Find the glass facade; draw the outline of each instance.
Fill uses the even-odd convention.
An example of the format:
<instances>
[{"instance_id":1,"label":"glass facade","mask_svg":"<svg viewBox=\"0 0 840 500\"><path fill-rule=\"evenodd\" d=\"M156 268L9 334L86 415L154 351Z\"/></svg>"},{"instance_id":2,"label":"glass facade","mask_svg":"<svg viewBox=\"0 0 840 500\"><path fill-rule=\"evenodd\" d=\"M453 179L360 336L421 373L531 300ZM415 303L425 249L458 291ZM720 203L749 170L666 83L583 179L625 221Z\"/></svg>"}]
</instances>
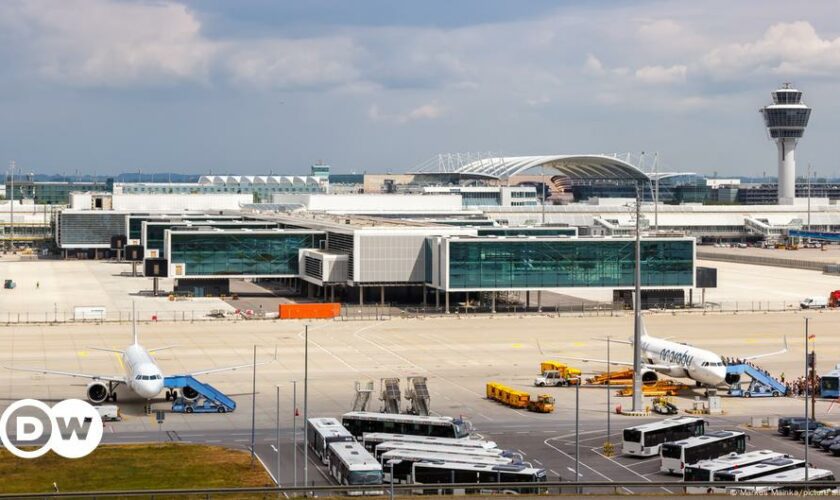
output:
<instances>
[{"instance_id":1,"label":"glass facade","mask_svg":"<svg viewBox=\"0 0 840 500\"><path fill-rule=\"evenodd\" d=\"M488 235L503 236L577 236L577 230L573 227L559 227L555 228L543 227L513 227L497 228L481 228L476 231L479 236L488 236Z\"/></svg>"},{"instance_id":2,"label":"glass facade","mask_svg":"<svg viewBox=\"0 0 840 500\"><path fill-rule=\"evenodd\" d=\"M164 245L164 233L166 229L189 227L185 221L177 221L161 223L146 221L146 232L145 249L156 249L162 253ZM261 222L243 222L229 221L221 222L220 221L194 221L189 224L192 227L207 227L225 229L239 229L243 228L254 229L269 229L281 227L281 223Z\"/></svg>"},{"instance_id":3,"label":"glass facade","mask_svg":"<svg viewBox=\"0 0 840 500\"><path fill-rule=\"evenodd\" d=\"M602 240L592 241L571 240L563 241L454 241L449 242L449 289L514 288L594 287L628 287L634 285L634 242ZM693 286L694 263L693 240L642 240L641 270L643 286Z\"/></svg>"},{"instance_id":4,"label":"glass facade","mask_svg":"<svg viewBox=\"0 0 840 500\"><path fill-rule=\"evenodd\" d=\"M244 232L195 234L195 232L184 232L172 231L169 258L171 264L185 264L184 276L262 275L298 275L298 250L302 248L319 248L320 241L324 239L324 234L319 232L303 233L290 233L286 232L249 234Z\"/></svg>"}]
</instances>

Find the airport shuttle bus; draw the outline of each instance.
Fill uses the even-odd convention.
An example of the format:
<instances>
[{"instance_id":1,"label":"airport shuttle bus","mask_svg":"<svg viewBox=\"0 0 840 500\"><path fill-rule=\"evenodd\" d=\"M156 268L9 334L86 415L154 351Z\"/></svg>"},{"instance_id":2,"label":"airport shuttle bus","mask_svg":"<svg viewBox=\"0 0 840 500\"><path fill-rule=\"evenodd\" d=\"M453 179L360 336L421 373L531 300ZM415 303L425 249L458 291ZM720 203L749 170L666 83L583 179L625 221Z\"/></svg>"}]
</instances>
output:
<instances>
[{"instance_id":1,"label":"airport shuttle bus","mask_svg":"<svg viewBox=\"0 0 840 500\"><path fill-rule=\"evenodd\" d=\"M350 412L342 415L342 424L359 440L366 433L387 433L454 438L465 438L469 436L471 429L469 421L447 417L422 416L401 414L392 414L368 412Z\"/></svg>"},{"instance_id":2,"label":"airport shuttle bus","mask_svg":"<svg viewBox=\"0 0 840 500\"><path fill-rule=\"evenodd\" d=\"M378 444L385 442L408 442L422 444L432 444L456 447L486 449L493 449L497 448L497 444L492 441L476 439L462 438L447 438L432 436L424 436L388 433L371 433L365 432L361 440L366 448L372 452Z\"/></svg>"},{"instance_id":3,"label":"airport shuttle bus","mask_svg":"<svg viewBox=\"0 0 840 500\"><path fill-rule=\"evenodd\" d=\"M512 465L511 459L500 457L481 457L421 451L395 449L383 453L377 458L383 468L383 476L385 481L392 481L389 460L400 461L394 464L394 482L406 482L410 479L412 464L419 462L436 462L459 463L489 465Z\"/></svg>"},{"instance_id":4,"label":"airport shuttle bus","mask_svg":"<svg viewBox=\"0 0 840 500\"><path fill-rule=\"evenodd\" d=\"M710 482L715 480L715 473L748 466L767 460L782 458L786 458L789 456L770 450L760 450L739 454L732 454L715 459L707 460L703 460L695 464L687 465L684 470L684 481L687 483L698 482ZM702 487L686 486L686 492L694 494L710 492L712 488Z\"/></svg>"},{"instance_id":5,"label":"airport shuttle bus","mask_svg":"<svg viewBox=\"0 0 840 500\"><path fill-rule=\"evenodd\" d=\"M808 482L831 482L835 481L834 473L830 470L815 468L808 468L808 481L805 481L805 466L745 481L742 486L732 486L725 489L728 494L765 495L775 495L792 494L804 491L815 492L823 490L837 488L814 488L809 486ZM749 486L749 482L772 482L781 484L770 486ZM793 482L800 483L795 485L782 484Z\"/></svg>"},{"instance_id":6,"label":"airport shuttle bus","mask_svg":"<svg viewBox=\"0 0 840 500\"><path fill-rule=\"evenodd\" d=\"M374 457L378 459L384 453L394 450L400 450L461 455L475 457L504 458L508 459L508 463L522 461L522 457L520 453L515 453L500 449L466 448L406 442L394 441L396 442L386 442L378 444L373 452Z\"/></svg>"},{"instance_id":7,"label":"airport shuttle bus","mask_svg":"<svg viewBox=\"0 0 840 500\"><path fill-rule=\"evenodd\" d=\"M339 485L382 485L383 479L382 466L364 448L360 443L354 441L350 442L331 442L328 446L328 461L330 474ZM363 493L369 495L382 495L384 490L371 490ZM360 495L362 492L350 490L345 493L349 495Z\"/></svg>"},{"instance_id":8,"label":"airport shuttle bus","mask_svg":"<svg viewBox=\"0 0 840 500\"><path fill-rule=\"evenodd\" d=\"M840 398L840 370L836 369L820 377L820 397L830 399L835 399Z\"/></svg>"},{"instance_id":9,"label":"airport shuttle bus","mask_svg":"<svg viewBox=\"0 0 840 500\"><path fill-rule=\"evenodd\" d=\"M492 483L506 483L523 482L538 483L547 481L545 469L529 467L525 465L489 465L443 462L415 462L412 467L411 482L425 487L412 491L416 493L437 494L450 494L481 493L481 490L472 490L428 487L428 485L447 483L466 483L487 484L487 493L493 493ZM505 492L524 494L539 494L547 492L547 488L542 488L538 486L519 487L505 488Z\"/></svg>"},{"instance_id":10,"label":"airport shuttle bus","mask_svg":"<svg viewBox=\"0 0 840 500\"><path fill-rule=\"evenodd\" d=\"M623 431L622 444L622 453L633 456L646 457L658 455L662 444L666 442L674 441L703 435L705 430L705 422L702 418L690 417L669 418L656 422L644 424L628 428Z\"/></svg>"},{"instance_id":11,"label":"airport shuttle bus","mask_svg":"<svg viewBox=\"0 0 840 500\"><path fill-rule=\"evenodd\" d=\"M739 431L717 431L694 437L679 441L662 443L660 450L661 464L659 469L663 472L682 475L686 466L697 463L703 460L714 459L732 453L744 453L746 446L746 434Z\"/></svg>"},{"instance_id":12,"label":"airport shuttle bus","mask_svg":"<svg viewBox=\"0 0 840 500\"><path fill-rule=\"evenodd\" d=\"M778 458L765 461L742 468L716 472L714 475L714 481L727 481L736 482L747 481L798 468L804 468L806 464L805 460L790 458ZM713 492L718 493L722 493L726 492L726 488L714 488Z\"/></svg>"},{"instance_id":13,"label":"airport shuttle bus","mask_svg":"<svg viewBox=\"0 0 840 500\"><path fill-rule=\"evenodd\" d=\"M355 441L353 436L336 418L311 418L307 420L306 430L308 437L308 445L319 458L324 465L328 465L328 447L331 442L344 442Z\"/></svg>"}]
</instances>

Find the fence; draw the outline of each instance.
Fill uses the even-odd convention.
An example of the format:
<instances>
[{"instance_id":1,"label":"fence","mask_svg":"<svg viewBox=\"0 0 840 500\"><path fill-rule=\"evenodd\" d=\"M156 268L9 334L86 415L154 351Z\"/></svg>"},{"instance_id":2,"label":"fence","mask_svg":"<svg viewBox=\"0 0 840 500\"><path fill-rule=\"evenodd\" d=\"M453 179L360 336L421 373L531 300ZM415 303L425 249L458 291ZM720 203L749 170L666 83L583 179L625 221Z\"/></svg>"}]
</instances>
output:
<instances>
[{"instance_id":1,"label":"fence","mask_svg":"<svg viewBox=\"0 0 840 500\"><path fill-rule=\"evenodd\" d=\"M399 484L281 487L193 489L92 491L84 492L0 493L0 499L9 498L152 498L222 498L226 499L275 498L298 496L313 496L317 497L359 495L371 495L386 496L391 489L396 495L425 494L502 494L532 490L544 495L553 494L561 495L584 494L619 495L626 497L628 493L643 496L649 496L654 493L661 498L673 498L683 495L687 486L706 488L744 487L744 482L717 481L712 482L624 481L620 482L590 481L571 482L567 481L492 483L478 483ZM769 493L790 492L804 496L824 492L837 493L838 483L832 480L823 480L804 482L772 482L759 480L750 482L749 486L758 489L769 487L777 491ZM664 494L662 489L672 492L671 496Z\"/></svg>"}]
</instances>

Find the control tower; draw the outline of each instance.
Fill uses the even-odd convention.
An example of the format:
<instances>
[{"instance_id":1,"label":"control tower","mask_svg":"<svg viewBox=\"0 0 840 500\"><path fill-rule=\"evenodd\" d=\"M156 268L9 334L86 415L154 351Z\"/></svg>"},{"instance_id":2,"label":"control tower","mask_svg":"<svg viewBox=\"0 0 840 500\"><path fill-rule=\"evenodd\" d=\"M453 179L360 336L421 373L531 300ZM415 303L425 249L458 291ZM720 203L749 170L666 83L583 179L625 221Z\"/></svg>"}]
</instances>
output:
<instances>
[{"instance_id":1,"label":"control tower","mask_svg":"<svg viewBox=\"0 0 840 500\"><path fill-rule=\"evenodd\" d=\"M784 83L782 87L771 93L773 103L761 109L770 138L776 141L778 152L778 191L777 204L782 205L789 205L794 203L795 195L795 150L798 140L802 137L809 120L811 109L802 103L802 92L791 87L791 83Z\"/></svg>"}]
</instances>

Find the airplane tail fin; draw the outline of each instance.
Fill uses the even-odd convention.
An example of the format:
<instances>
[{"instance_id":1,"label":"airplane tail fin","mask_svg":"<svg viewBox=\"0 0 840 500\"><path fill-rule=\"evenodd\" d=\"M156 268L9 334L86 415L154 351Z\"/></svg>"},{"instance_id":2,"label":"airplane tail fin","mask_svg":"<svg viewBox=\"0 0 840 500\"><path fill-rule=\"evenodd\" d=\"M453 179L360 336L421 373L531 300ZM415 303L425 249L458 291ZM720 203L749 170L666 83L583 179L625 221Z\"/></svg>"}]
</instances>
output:
<instances>
[{"instance_id":1,"label":"airplane tail fin","mask_svg":"<svg viewBox=\"0 0 840 500\"><path fill-rule=\"evenodd\" d=\"M133 344L136 345L138 344L137 323L135 304L136 303L132 302L132 326Z\"/></svg>"}]
</instances>

